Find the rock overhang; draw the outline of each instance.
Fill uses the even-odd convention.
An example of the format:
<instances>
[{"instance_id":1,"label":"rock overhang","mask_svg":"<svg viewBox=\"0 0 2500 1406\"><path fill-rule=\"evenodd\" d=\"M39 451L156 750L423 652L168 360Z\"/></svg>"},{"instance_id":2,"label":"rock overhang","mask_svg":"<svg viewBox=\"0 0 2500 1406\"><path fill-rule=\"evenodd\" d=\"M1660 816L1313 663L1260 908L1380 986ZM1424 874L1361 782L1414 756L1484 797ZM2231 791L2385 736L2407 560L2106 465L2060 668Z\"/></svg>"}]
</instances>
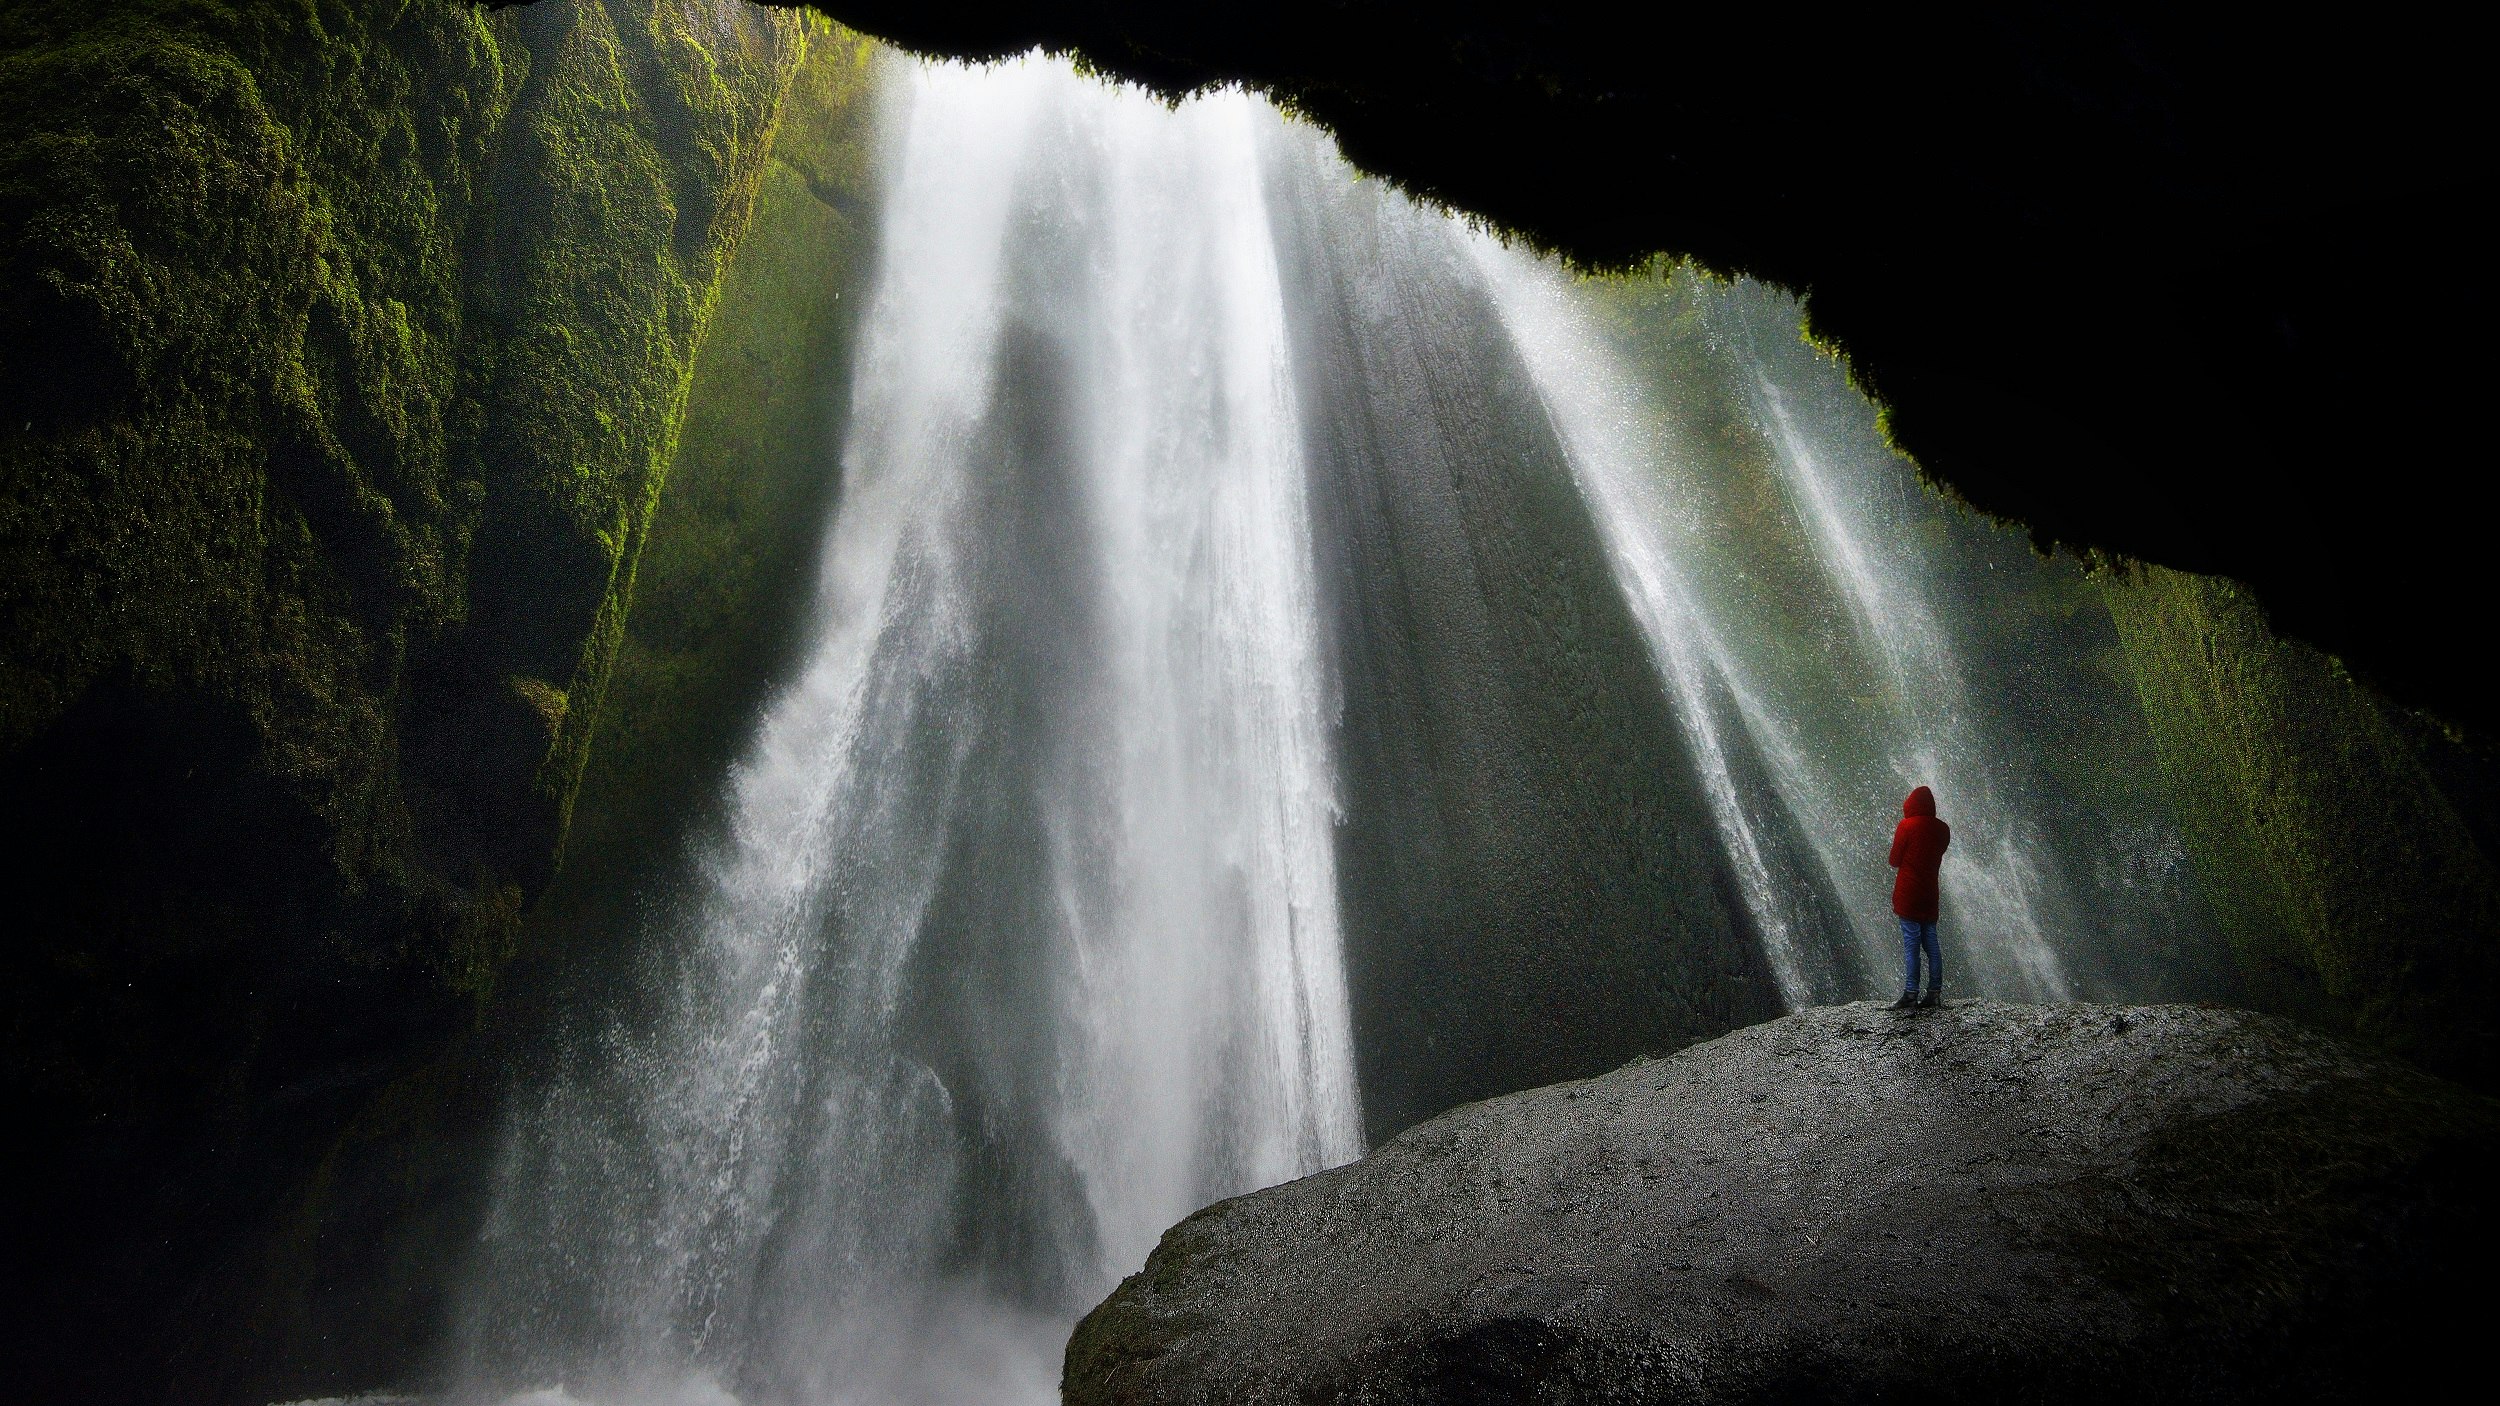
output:
<instances>
[{"instance_id":1,"label":"rock overhang","mask_svg":"<svg viewBox=\"0 0 2500 1406\"><path fill-rule=\"evenodd\" d=\"M1671 254L1804 293L1814 329L1887 407L1890 433L1937 485L2055 545L2235 577L2257 588L2283 632L2321 645L2402 700L2486 734L2497 715L2443 608L2486 600L2477 523L2447 508L2488 453L2461 414L2487 379L2490 290L2475 217L2495 184L2489 147L2478 141L2476 47L2408 24L2247 23L2242 16L2110 4L1870 9L1443 5L1302 0L1252 9L1034 0L929 7L884 0L808 0L846 24L925 54L989 60L1043 47L1169 94L1240 82L1329 127L1358 166L1597 268Z\"/></svg>"}]
</instances>

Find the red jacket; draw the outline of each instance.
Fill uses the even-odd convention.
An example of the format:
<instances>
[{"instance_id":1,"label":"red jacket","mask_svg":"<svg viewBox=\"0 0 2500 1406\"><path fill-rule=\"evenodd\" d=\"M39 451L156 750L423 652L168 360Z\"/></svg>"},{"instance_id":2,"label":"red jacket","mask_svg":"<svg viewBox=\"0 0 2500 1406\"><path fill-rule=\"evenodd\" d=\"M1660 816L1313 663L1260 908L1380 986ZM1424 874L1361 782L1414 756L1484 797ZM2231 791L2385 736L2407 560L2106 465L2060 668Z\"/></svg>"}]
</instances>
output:
<instances>
[{"instance_id":1,"label":"red jacket","mask_svg":"<svg viewBox=\"0 0 2500 1406\"><path fill-rule=\"evenodd\" d=\"M1919 786L1904 800L1903 817L1894 833L1888 863L1897 870L1892 902L1894 914L1902 919L1932 923L1938 919L1939 897L1938 868L1950 842L1950 826L1936 817L1933 794L1927 786Z\"/></svg>"}]
</instances>

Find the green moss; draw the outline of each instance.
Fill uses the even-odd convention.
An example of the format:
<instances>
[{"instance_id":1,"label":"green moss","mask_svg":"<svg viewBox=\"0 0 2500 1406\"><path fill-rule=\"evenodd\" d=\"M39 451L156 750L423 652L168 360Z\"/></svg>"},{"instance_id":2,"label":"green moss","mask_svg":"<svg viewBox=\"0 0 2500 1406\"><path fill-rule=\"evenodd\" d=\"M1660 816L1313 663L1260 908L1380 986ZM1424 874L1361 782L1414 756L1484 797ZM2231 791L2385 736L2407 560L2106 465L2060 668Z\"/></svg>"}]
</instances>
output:
<instances>
[{"instance_id":1,"label":"green moss","mask_svg":"<svg viewBox=\"0 0 2500 1406\"><path fill-rule=\"evenodd\" d=\"M548 874L589 748L724 260L748 221L781 94L804 48L800 19L759 9L640 0L555 0L500 13L446 0L31 0L0 14L0 857L27 957L9 992L8 1083L22 1130L65 1150L44 1190L45 1256L78 1267L38 1337L174 1294L256 1208L301 1176L365 1092L441 1056L490 998L520 943L520 911ZM147 1243L167 1224L189 1230L124 1263L113 1243ZM139 1184L167 1165L186 1167L180 1190ZM51 1395L111 1395L87 1380Z\"/></svg>"},{"instance_id":2,"label":"green moss","mask_svg":"<svg viewBox=\"0 0 2500 1406\"><path fill-rule=\"evenodd\" d=\"M2227 960L2171 835L2173 808L2101 590L2076 558L2041 556L2017 533L1917 484L1912 467L1879 433L1874 407L1852 391L1833 355L1804 335L1798 303L1756 282L1725 282L1689 265L1660 261L1630 274L1585 280L1596 328L1641 388L1674 500L1688 512L1697 569L1685 583L1709 609L1745 625L1719 641L1817 753L1827 776L1860 807L1897 805L1893 775L1866 765L1895 752L1920 703L1896 693L1895 663L1870 636L1791 479L1759 377L1771 384L1824 465L1827 485L1873 496L1845 508L1878 560L1891 553L1933 611L1934 647L1963 691L1952 726L2020 800L2031 842L2047 853L2037 898L2041 920L2065 934L2066 975L2082 998L2233 999Z\"/></svg>"},{"instance_id":3,"label":"green moss","mask_svg":"<svg viewBox=\"0 0 2500 1406\"><path fill-rule=\"evenodd\" d=\"M814 555L839 478L833 458L849 381L850 308L860 300L869 249L870 94L878 58L867 42L830 28L818 35L790 87L748 235L721 283L720 305L695 364L675 453L636 573L633 611L613 634L614 666L561 871L537 922L543 933L612 932L664 855L709 814L712 792L805 619Z\"/></svg>"},{"instance_id":4,"label":"green moss","mask_svg":"<svg viewBox=\"0 0 2500 1406\"><path fill-rule=\"evenodd\" d=\"M674 445L701 332L714 307L724 252L748 221L780 95L797 52L787 20L744 9L633 8L581 6L577 23L525 13L520 31L543 78L519 102L496 179L504 198L487 243L498 271L472 331L494 351L473 379L486 424L473 453L484 504L468 626L437 713L446 736L418 749L447 796L440 843L472 846L497 865L542 881L568 820L635 588L635 567ZM458 680L509 673L556 681L573 704L554 727ZM512 759L482 786L464 771L470 741L480 738ZM493 816L495 835L463 832L469 812Z\"/></svg>"},{"instance_id":5,"label":"green moss","mask_svg":"<svg viewBox=\"0 0 2500 1406\"><path fill-rule=\"evenodd\" d=\"M399 6L18 6L7 19L0 200L18 234L8 249L0 421L12 482L0 505L0 749L35 751L97 679L212 693L249 718L264 765L317 812L345 891L379 884L456 908L471 864L543 874L552 826L482 836L413 817L405 783L437 793L437 809L495 805L497 787L533 791L559 827L587 746L633 582L632 561L666 464L723 249L746 221L775 104L797 49L792 21L741 11L558 5L498 18L458 4ZM481 778L455 762L430 774L423 720L400 717L405 695L450 698L448 731L509 706L536 752ZM465 679L547 679L575 704L550 714L541 698Z\"/></svg>"},{"instance_id":6,"label":"green moss","mask_svg":"<svg viewBox=\"0 0 2500 1406\"><path fill-rule=\"evenodd\" d=\"M864 274L868 115L874 52L856 38L817 26L787 91L766 160L749 162L754 214L733 255L723 246L714 304L666 436L651 441L667 459L642 482L657 503L625 515L611 573L567 677L513 671L495 678L498 695L544 742L536 783L549 796L572 791L552 770L578 765L582 779L565 858L547 892L523 915L524 890L507 882L471 903L450 942L464 999L494 1008L482 1031L373 1095L334 1138L258 1245L246 1310L261 1399L372 1385L426 1360L458 1263L444 1248L463 1243L493 1156L491 1098L508 1067L537 1057L524 1048L536 1003L629 951L619 943L642 889L716 781L808 600L809 566L835 483L830 451L847 379L846 297ZM197 1356L232 1373L234 1354L200 1343ZM631 411L610 387L609 423Z\"/></svg>"},{"instance_id":7,"label":"green moss","mask_svg":"<svg viewBox=\"0 0 2500 1406\"><path fill-rule=\"evenodd\" d=\"M1216 1325L1212 1316L1197 1310L1174 1310L1167 1306L1182 1301L1189 1279L1207 1274L1214 1247L1213 1221L1227 1213L1231 1203L1219 1203L1194 1214L1165 1232L1145 1266L1075 1325L1064 1358L1063 1393L1121 1401L1127 1369L1167 1353L1189 1337Z\"/></svg>"},{"instance_id":8,"label":"green moss","mask_svg":"<svg viewBox=\"0 0 2500 1406\"><path fill-rule=\"evenodd\" d=\"M2183 819L2189 847L2257 1003L2365 1035L2445 1072L2488 1086L2499 1072L2489 1006L2500 993L2500 875L2460 804L2427 760L2437 740L2427 727L2347 677L2325 654L2275 638L2254 599L2232 583L2152 567L2105 573L2103 586Z\"/></svg>"}]
</instances>

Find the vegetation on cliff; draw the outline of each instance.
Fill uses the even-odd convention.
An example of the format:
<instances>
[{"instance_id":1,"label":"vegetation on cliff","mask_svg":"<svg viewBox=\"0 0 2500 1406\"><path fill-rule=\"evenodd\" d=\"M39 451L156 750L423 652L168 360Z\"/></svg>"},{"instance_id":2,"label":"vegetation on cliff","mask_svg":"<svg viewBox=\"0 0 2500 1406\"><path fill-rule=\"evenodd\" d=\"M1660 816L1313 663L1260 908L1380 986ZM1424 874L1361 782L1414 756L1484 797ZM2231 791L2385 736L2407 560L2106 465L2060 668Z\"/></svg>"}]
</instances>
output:
<instances>
[{"instance_id":1,"label":"vegetation on cliff","mask_svg":"<svg viewBox=\"0 0 2500 1406\"><path fill-rule=\"evenodd\" d=\"M0 463L0 855L24 955L9 994L8 1110L22 1134L52 1148L29 1201L31 1273L57 1286L51 1310L14 1324L91 1399L127 1390L134 1355L86 1350L109 1305L120 1339L191 1287L376 1089L434 1056L467 1027L514 950L520 912L555 857L724 256L745 224L779 97L802 47L798 20L728 5L559 0L496 16L456 3L113 1L13 5L0 24Z\"/></svg>"},{"instance_id":2,"label":"vegetation on cliff","mask_svg":"<svg viewBox=\"0 0 2500 1406\"><path fill-rule=\"evenodd\" d=\"M830 30L813 41L787 92L751 226L722 282L719 310L697 360L675 458L668 472L602 709L599 744L584 774L562 865L531 927L550 941L526 945L554 952L596 912L619 916L647 894L655 858L673 854L712 817L721 775L751 731L756 709L807 622L814 559L840 478L836 458L849 393L848 354L871 252L871 98L882 51L857 37Z\"/></svg>"},{"instance_id":3,"label":"vegetation on cliff","mask_svg":"<svg viewBox=\"0 0 2500 1406\"><path fill-rule=\"evenodd\" d=\"M2491 1009L2500 974L2500 872L2492 856L2500 820L2500 779L2488 757L2348 677L2333 659L2305 645L2276 638L2254 597L2232 583L2153 568L2109 572L2102 583L2174 793L2200 880L2234 948L2251 1003L2364 1035L2440 1071L2489 1088L2500 1075Z\"/></svg>"},{"instance_id":4,"label":"vegetation on cliff","mask_svg":"<svg viewBox=\"0 0 2500 1406\"><path fill-rule=\"evenodd\" d=\"M2032 915L2048 934L2079 999L2232 1000L2239 990L2171 818L2175 807L2141 708L2133 673L2091 573L2073 555L2040 555L2020 532L1922 488L1834 357L1796 335L1801 309L1789 296L1750 280L1724 281L1684 263L1662 261L1628 275L1589 281L1602 332L1651 405L1678 506L1694 515L1685 570L1701 607L1742 625L1721 638L1795 739L1807 739L1861 810L1873 842L1847 904L1888 927L1881 842L1907 786L1943 777L1843 769L1839 759L1894 757L1913 738L1936 766L1957 766L1960 784L1995 787L1997 796L1945 799L1964 825L1992 813L2006 832L1969 828L1948 890L1983 882L1993 845L2026 850ZM1981 909L1948 913L1947 930L1981 942Z\"/></svg>"},{"instance_id":5,"label":"vegetation on cliff","mask_svg":"<svg viewBox=\"0 0 2500 1406\"><path fill-rule=\"evenodd\" d=\"M2005 681L1972 705L1997 722L2006 750L2040 764L2029 785L2067 814L2102 818L2101 833L2070 834L2063 848L2125 866L2119 883L2172 889L2173 927L2117 934L2115 957L2129 994L2242 1003L2358 1035L2484 1089L2500 1075L2489 1010L2500 989L2499 775L2487 751L2378 693L2314 647L2280 638L2252 592L2228 581L2115 561L2095 565L2063 553L2041 562L2009 528L1934 495L1909 492L1902 511L1937 599L1963 603L1946 622L1975 677ZM1832 608L1818 597L1818 564L1764 461L1763 427L1720 361L1707 353L1713 339L1743 334L1729 310L1773 292L1665 262L1604 283L1616 348L1698 438L1689 487L1738 530L1755 604L1745 647L1764 655L1791 709L1884 716L1869 701L1813 686ZM1805 346L1755 343L1748 354L1764 366L1810 354ZM2073 661L2096 688L2063 687L2051 661ZM2148 844L2140 821L2166 816L2161 841ZM2082 995L2108 994L2084 973Z\"/></svg>"},{"instance_id":6,"label":"vegetation on cliff","mask_svg":"<svg viewBox=\"0 0 2500 1406\"><path fill-rule=\"evenodd\" d=\"M716 788L810 603L805 584L838 476L832 452L842 421L851 317L868 256L869 115L879 52L856 37L817 26L786 90L749 224L721 275L717 309L695 357L676 445L654 510L561 858L546 892L523 920L517 955L480 1033L368 1104L329 1150L251 1266L248 1313L268 1391L298 1395L408 1379L424 1365L456 1307L451 1297L495 1160L496 1100L546 1058L544 1041L570 1010L630 1001L640 944L621 940L683 868L675 862L712 819Z\"/></svg>"}]
</instances>

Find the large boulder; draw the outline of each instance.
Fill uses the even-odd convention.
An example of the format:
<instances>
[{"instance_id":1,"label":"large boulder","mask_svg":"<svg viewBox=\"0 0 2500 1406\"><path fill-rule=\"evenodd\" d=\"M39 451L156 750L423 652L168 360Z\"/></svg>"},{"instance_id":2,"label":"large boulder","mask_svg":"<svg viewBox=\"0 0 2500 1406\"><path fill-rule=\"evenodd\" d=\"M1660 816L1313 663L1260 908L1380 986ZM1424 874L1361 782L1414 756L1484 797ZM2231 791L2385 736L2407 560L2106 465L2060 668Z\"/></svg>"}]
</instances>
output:
<instances>
[{"instance_id":1,"label":"large boulder","mask_svg":"<svg viewBox=\"0 0 2500 1406\"><path fill-rule=\"evenodd\" d=\"M2199 1007L2026 1006L1982 1001L1912 1014L1863 1004L1806 1011L1603 1076L1469 1105L1414 1128L1356 1164L1211 1206L1171 1230L1145 1266L1081 1323L1069 1346L1063 1391L1070 1406L1114 1403L1992 1401L2343 1399L2374 1395L2466 1365L2465 1325L2490 1320L2493 1223L2488 1192L2500 1103L2270 1017Z\"/></svg>"}]
</instances>

